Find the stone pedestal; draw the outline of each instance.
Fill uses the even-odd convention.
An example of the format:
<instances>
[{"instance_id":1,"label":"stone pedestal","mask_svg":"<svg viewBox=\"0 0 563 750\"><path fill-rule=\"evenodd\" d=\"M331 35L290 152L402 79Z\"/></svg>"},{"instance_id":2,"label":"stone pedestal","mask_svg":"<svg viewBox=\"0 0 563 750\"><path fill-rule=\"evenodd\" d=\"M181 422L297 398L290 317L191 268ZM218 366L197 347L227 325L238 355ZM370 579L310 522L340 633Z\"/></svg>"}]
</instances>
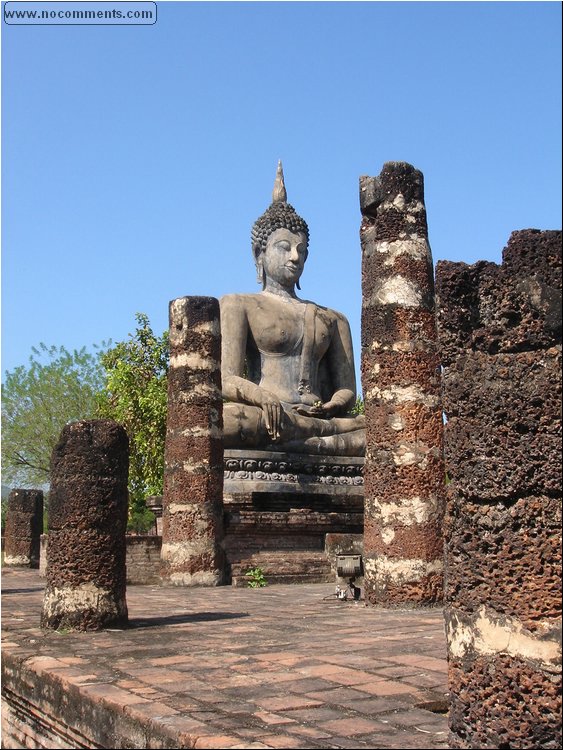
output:
<instances>
[{"instance_id":1,"label":"stone pedestal","mask_svg":"<svg viewBox=\"0 0 563 750\"><path fill-rule=\"evenodd\" d=\"M43 528L43 494L42 490L14 489L9 493L5 534L5 549L4 564L8 566L24 566L38 569L40 558L40 538Z\"/></svg>"},{"instance_id":2,"label":"stone pedestal","mask_svg":"<svg viewBox=\"0 0 563 750\"><path fill-rule=\"evenodd\" d=\"M385 606L430 605L442 601L443 545L442 527L445 485L442 439L443 424L440 397L440 367L436 337L432 256L428 242L422 174L406 163L386 163L378 178L362 177L360 181L362 266L362 355L361 366L366 418L365 505L364 554L366 599L371 603Z\"/></svg>"},{"instance_id":3,"label":"stone pedestal","mask_svg":"<svg viewBox=\"0 0 563 750\"><path fill-rule=\"evenodd\" d=\"M46 628L88 630L123 626L127 623L126 588L126 555L125 538L128 504L128 440L124 429L111 420L93 420L71 423L65 427L53 452L51 462L51 486L49 500L49 548L41 626Z\"/></svg>"},{"instance_id":4,"label":"stone pedestal","mask_svg":"<svg viewBox=\"0 0 563 750\"><path fill-rule=\"evenodd\" d=\"M228 449L225 453L224 503L225 507L225 545L229 577L233 585L246 585L245 573L251 568L260 567L269 583L332 582L335 578L325 541L330 534L361 534L363 529L363 458L296 454L268 451L247 451Z\"/></svg>"},{"instance_id":5,"label":"stone pedestal","mask_svg":"<svg viewBox=\"0 0 563 750\"><path fill-rule=\"evenodd\" d=\"M165 456L163 511L162 577L164 583L186 586L210 586L222 584L224 575L224 559L221 543L223 535L222 513L223 475L222 408L220 365L221 338L218 300L210 297L183 297L170 302L170 366L168 380L168 411Z\"/></svg>"},{"instance_id":6,"label":"stone pedestal","mask_svg":"<svg viewBox=\"0 0 563 750\"><path fill-rule=\"evenodd\" d=\"M163 497L160 495L156 496L150 496L146 498L146 507L155 515L155 523L152 532L156 535L161 536L162 534Z\"/></svg>"},{"instance_id":7,"label":"stone pedestal","mask_svg":"<svg viewBox=\"0 0 563 750\"><path fill-rule=\"evenodd\" d=\"M560 748L561 736L561 233L526 230L513 233L504 251L502 266L483 261L471 266L460 263L440 262L437 267L438 322L443 366L444 408L447 416L445 447L449 483L446 522L446 628L449 656L451 748Z\"/></svg>"}]
</instances>

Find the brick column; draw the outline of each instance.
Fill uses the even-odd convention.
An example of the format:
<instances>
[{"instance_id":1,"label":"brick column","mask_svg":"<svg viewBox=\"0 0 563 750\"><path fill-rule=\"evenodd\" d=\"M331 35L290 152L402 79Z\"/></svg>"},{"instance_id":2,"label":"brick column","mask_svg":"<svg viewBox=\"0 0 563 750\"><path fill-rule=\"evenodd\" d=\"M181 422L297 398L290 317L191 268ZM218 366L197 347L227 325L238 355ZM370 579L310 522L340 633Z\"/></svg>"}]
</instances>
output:
<instances>
[{"instance_id":1,"label":"brick column","mask_svg":"<svg viewBox=\"0 0 563 750\"><path fill-rule=\"evenodd\" d=\"M446 523L446 629L449 657L451 748L557 748L561 739L561 232L514 231L504 252L502 266L483 261L471 266L462 263L440 262L437 267L438 324L443 366L444 408L448 419L445 435L446 464L449 477Z\"/></svg>"},{"instance_id":2,"label":"brick column","mask_svg":"<svg viewBox=\"0 0 563 750\"><path fill-rule=\"evenodd\" d=\"M7 509L5 535L5 550L4 565L9 566L26 566L32 568L39 568L40 554L40 538L43 528L43 491L34 489L15 489L10 492Z\"/></svg>"},{"instance_id":3,"label":"brick column","mask_svg":"<svg viewBox=\"0 0 563 750\"><path fill-rule=\"evenodd\" d=\"M94 630L127 624L125 550L125 538L128 504L128 439L124 429L111 420L92 420L67 424L63 430L51 457L51 486L49 500L48 560L41 626L54 629L67 628L82 630Z\"/></svg>"},{"instance_id":4,"label":"brick column","mask_svg":"<svg viewBox=\"0 0 563 750\"><path fill-rule=\"evenodd\" d=\"M428 242L422 173L408 164L391 162L384 165L380 177L360 177L362 269L362 381L366 413L365 508L364 551L366 600L373 604L388 606L429 605L442 601L443 545L442 527L445 479L442 443L443 424L440 397L440 377L436 338L432 257Z\"/></svg>"},{"instance_id":5,"label":"brick column","mask_svg":"<svg viewBox=\"0 0 563 750\"><path fill-rule=\"evenodd\" d=\"M172 301L169 308L170 328L170 357L163 507L162 575L164 582L186 586L213 586L223 582L224 566L221 543L223 535L223 447L220 360L221 337L218 300L210 297L184 297Z\"/></svg>"}]
</instances>

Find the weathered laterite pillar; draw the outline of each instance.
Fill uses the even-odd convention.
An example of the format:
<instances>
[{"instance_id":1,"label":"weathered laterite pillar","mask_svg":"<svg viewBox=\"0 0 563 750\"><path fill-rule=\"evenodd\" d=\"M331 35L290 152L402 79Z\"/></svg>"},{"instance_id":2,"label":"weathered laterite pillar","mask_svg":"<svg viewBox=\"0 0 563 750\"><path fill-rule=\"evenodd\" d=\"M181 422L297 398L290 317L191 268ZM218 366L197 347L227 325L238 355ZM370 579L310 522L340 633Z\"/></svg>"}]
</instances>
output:
<instances>
[{"instance_id":1,"label":"weathered laterite pillar","mask_svg":"<svg viewBox=\"0 0 563 750\"><path fill-rule=\"evenodd\" d=\"M43 527L43 491L34 489L15 489L10 492L7 509L5 535L5 553L4 564L8 566L26 566L32 568L38 568L40 559L40 538Z\"/></svg>"},{"instance_id":2,"label":"weathered laterite pillar","mask_svg":"<svg viewBox=\"0 0 563 750\"><path fill-rule=\"evenodd\" d=\"M220 365L221 338L218 300L212 297L194 297L177 298L170 303L170 365L168 379L168 411L166 439L163 510L162 578L165 583L187 586L213 586L223 582L224 559L221 544L223 533L223 465L222 408Z\"/></svg>"},{"instance_id":3,"label":"weathered laterite pillar","mask_svg":"<svg viewBox=\"0 0 563 750\"><path fill-rule=\"evenodd\" d=\"M125 539L128 505L128 439L124 428L110 420L85 420L66 425L52 454L49 511L48 559L41 626L54 629L96 630L107 627L119 627L127 624L126 585L126 554Z\"/></svg>"},{"instance_id":4,"label":"weathered laterite pillar","mask_svg":"<svg viewBox=\"0 0 563 750\"><path fill-rule=\"evenodd\" d=\"M470 266L463 263L440 262L437 267L438 328L442 354L444 407L448 419L445 432L446 465L449 478L445 531L446 565L445 613L449 669L451 748L560 748L561 739L561 232L525 230L513 233L503 254L502 266L483 261Z\"/></svg>"},{"instance_id":5,"label":"weathered laterite pillar","mask_svg":"<svg viewBox=\"0 0 563 750\"><path fill-rule=\"evenodd\" d=\"M406 163L384 164L380 177L360 177L362 268L362 382L365 404L366 428L364 561L366 600L373 604L387 606L422 606L441 602L443 587L443 544L442 527L445 487L442 438L443 424L440 397L440 377L436 338L432 257L428 242L422 173Z\"/></svg>"}]
</instances>

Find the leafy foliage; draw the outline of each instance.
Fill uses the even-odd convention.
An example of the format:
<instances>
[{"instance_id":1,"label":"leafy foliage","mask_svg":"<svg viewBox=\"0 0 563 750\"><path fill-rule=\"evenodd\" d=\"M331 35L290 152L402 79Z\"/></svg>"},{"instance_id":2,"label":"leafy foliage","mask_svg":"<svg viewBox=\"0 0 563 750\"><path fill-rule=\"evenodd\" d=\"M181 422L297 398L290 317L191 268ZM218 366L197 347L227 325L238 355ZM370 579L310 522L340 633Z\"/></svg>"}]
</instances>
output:
<instances>
[{"instance_id":1,"label":"leafy foliage","mask_svg":"<svg viewBox=\"0 0 563 750\"><path fill-rule=\"evenodd\" d=\"M248 570L245 575L248 580L248 587L253 588L258 588L267 586L267 582L262 569L260 567L256 567Z\"/></svg>"},{"instance_id":2,"label":"leafy foliage","mask_svg":"<svg viewBox=\"0 0 563 750\"><path fill-rule=\"evenodd\" d=\"M6 523L6 518L8 506L8 501L6 497L6 499L2 498L1 501L1 512L0 521L1 535L4 536Z\"/></svg>"},{"instance_id":3,"label":"leafy foliage","mask_svg":"<svg viewBox=\"0 0 563 750\"><path fill-rule=\"evenodd\" d=\"M137 504L130 508L127 530L136 534L146 534L150 529L154 527L156 516L147 506L138 508L139 504Z\"/></svg>"},{"instance_id":4,"label":"leafy foliage","mask_svg":"<svg viewBox=\"0 0 563 750\"><path fill-rule=\"evenodd\" d=\"M23 488L41 486L49 481L50 457L62 429L69 421L94 418L96 410L96 395L103 385L103 373L100 363L101 352L91 353L84 348L70 352L63 347L47 346L41 342L38 348L33 348L28 367L21 366L6 374L5 382L2 388L2 449L3 483Z\"/></svg>"},{"instance_id":5,"label":"leafy foliage","mask_svg":"<svg viewBox=\"0 0 563 750\"><path fill-rule=\"evenodd\" d=\"M168 359L169 355L168 332L157 338L153 332L147 316L142 313L136 313L137 328L127 341L119 343L104 353L101 358L106 374L106 383L98 401L98 415L113 419L123 425L129 437L130 445L129 489L130 493L129 526L130 530L142 530L154 522L154 515L145 508L145 497L163 493L164 445L166 426Z\"/></svg>"},{"instance_id":6,"label":"leafy foliage","mask_svg":"<svg viewBox=\"0 0 563 750\"><path fill-rule=\"evenodd\" d=\"M355 416L365 414L365 405L363 400L361 396L358 396L353 407L351 409L349 413Z\"/></svg>"}]
</instances>

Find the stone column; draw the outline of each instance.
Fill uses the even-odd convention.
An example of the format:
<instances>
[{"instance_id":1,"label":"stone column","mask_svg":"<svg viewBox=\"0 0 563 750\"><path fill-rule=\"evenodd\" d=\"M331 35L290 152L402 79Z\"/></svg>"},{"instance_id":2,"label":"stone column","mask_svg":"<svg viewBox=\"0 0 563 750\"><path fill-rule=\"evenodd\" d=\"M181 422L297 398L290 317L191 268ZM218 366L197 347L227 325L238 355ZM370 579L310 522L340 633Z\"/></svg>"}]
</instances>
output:
<instances>
[{"instance_id":1,"label":"stone column","mask_svg":"<svg viewBox=\"0 0 563 750\"><path fill-rule=\"evenodd\" d=\"M559 748L561 738L561 232L514 231L504 252L502 266L483 261L471 266L462 263L440 262L437 267L438 326L442 354L444 406L447 417L445 447L447 471L450 478L445 527L446 549L446 631L448 644L451 748Z\"/></svg>"},{"instance_id":2,"label":"stone column","mask_svg":"<svg viewBox=\"0 0 563 750\"><path fill-rule=\"evenodd\" d=\"M223 534L223 472L222 405L220 367L220 349L221 345L219 304L216 298L195 296L176 299L170 303L170 365L168 379L168 409L165 457L163 512L162 576L165 583L186 586L213 586L223 583L223 553L221 545Z\"/></svg>"},{"instance_id":3,"label":"stone column","mask_svg":"<svg viewBox=\"0 0 563 750\"><path fill-rule=\"evenodd\" d=\"M4 565L9 566L26 566L32 568L39 568L40 554L40 538L43 528L43 491L34 489L15 489L10 492L8 500L5 535L5 550Z\"/></svg>"},{"instance_id":4,"label":"stone column","mask_svg":"<svg viewBox=\"0 0 563 750\"><path fill-rule=\"evenodd\" d=\"M436 337L432 256L428 242L422 173L406 163L386 163L379 177L360 177L362 269L362 381L365 404L366 427L364 559L366 600L373 604L388 606L431 605L441 601L443 585L443 542L442 527L445 486L442 437L443 427L440 393L440 373Z\"/></svg>"},{"instance_id":5,"label":"stone column","mask_svg":"<svg viewBox=\"0 0 563 750\"><path fill-rule=\"evenodd\" d=\"M48 558L41 626L54 629L67 628L81 630L95 630L107 627L120 627L127 623L125 549L125 536L128 507L128 440L124 428L110 420L76 421L65 426L51 457L51 487L49 499L49 519Z\"/></svg>"}]
</instances>

